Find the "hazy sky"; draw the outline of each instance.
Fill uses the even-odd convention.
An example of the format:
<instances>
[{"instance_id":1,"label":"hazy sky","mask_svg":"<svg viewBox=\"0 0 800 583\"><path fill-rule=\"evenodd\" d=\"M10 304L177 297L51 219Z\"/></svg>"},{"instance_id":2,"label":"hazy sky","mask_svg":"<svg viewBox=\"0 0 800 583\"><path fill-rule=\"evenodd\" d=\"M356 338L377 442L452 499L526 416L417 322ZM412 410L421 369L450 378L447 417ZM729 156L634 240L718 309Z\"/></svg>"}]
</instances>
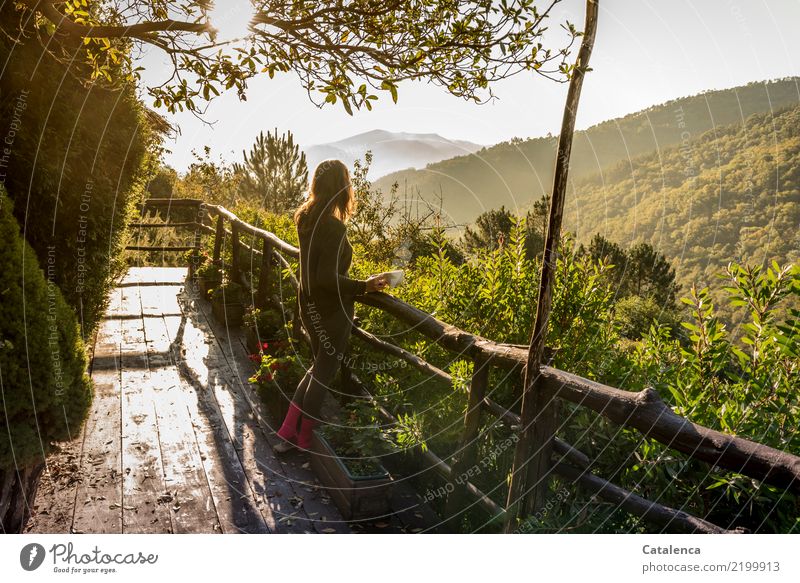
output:
<instances>
[{"instance_id":1,"label":"hazy sky","mask_svg":"<svg viewBox=\"0 0 800 583\"><path fill-rule=\"evenodd\" d=\"M589 74L584 84L577 125L582 128L674 98L710 89L731 87L751 82L800 74L800 0L600 0L599 28ZM231 160L238 159L261 129L291 130L301 146L333 141L377 128L393 131L436 133L452 139L463 139L487 145L515 137L533 137L558 132L566 87L533 74L523 74L495 85L496 101L480 106L447 95L443 88L411 82L400 86L398 105L383 95L372 112L360 111L349 117L339 105L318 109L290 73L270 80L266 74L251 81L247 101L241 103L232 91L214 101L203 118L214 124L210 127L189 114L166 117L181 128L181 135L166 145L173 152L166 157L169 164L182 171L192 160L191 151L210 144L213 152ZM215 22L223 32L236 29L249 18L249 0L217 0L222 7ZM580 0L565 0L556 8L552 25L567 18L582 29L584 3ZM164 78L160 56L151 54L145 60L145 82Z\"/></svg>"}]
</instances>

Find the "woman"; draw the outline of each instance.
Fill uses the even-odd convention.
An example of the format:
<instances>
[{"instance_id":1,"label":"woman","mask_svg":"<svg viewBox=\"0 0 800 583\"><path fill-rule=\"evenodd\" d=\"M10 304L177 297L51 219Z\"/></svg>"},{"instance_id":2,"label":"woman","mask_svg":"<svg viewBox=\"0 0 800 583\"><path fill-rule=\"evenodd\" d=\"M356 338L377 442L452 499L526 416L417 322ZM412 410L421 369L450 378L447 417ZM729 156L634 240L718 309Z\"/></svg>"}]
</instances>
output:
<instances>
[{"instance_id":1,"label":"woman","mask_svg":"<svg viewBox=\"0 0 800 583\"><path fill-rule=\"evenodd\" d=\"M313 430L319 423L323 398L344 356L352 325L355 296L384 289L388 284L384 275L374 275L366 280L355 280L347 276L352 259L352 248L347 238L345 223L354 211L354 196L347 167L339 159L321 162L314 173L307 199L294 214L300 245L300 283L298 294L301 320L311 339L313 365L298 385L286 416L277 434L283 440L273 449L281 454L294 448L309 449Z\"/></svg>"}]
</instances>

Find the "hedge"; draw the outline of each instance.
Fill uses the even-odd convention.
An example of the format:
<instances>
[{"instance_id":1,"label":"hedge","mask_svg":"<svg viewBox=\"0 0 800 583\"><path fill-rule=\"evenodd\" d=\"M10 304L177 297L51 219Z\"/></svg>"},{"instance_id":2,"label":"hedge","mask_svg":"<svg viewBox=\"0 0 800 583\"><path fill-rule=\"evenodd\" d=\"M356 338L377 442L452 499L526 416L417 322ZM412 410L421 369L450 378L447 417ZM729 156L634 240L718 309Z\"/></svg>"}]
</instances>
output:
<instances>
[{"instance_id":1,"label":"hedge","mask_svg":"<svg viewBox=\"0 0 800 583\"><path fill-rule=\"evenodd\" d=\"M20 235L19 226L11 211L11 203L4 190L0 188L0 268L0 395L3 413L0 417L0 470L22 468L43 460L53 442L76 437L87 414L92 398L92 384L86 372L88 359L75 314L67 304L57 286L43 272L32 249ZM48 275L52 274L51 264L47 264Z\"/></svg>"},{"instance_id":2,"label":"hedge","mask_svg":"<svg viewBox=\"0 0 800 583\"><path fill-rule=\"evenodd\" d=\"M14 203L14 213L27 240L43 265L52 261L53 279L77 314L86 338L92 332L103 313L112 280L123 271L122 252L133 204L143 195L158 139L148 116L136 98L134 86L114 91L84 84L85 72L76 65L71 69L45 51L47 37L38 38L36 31L27 30L28 37L19 37L20 15L11 3L0 10L0 60L5 65L0 80L0 132L5 138L1 179Z\"/></svg>"}]
</instances>

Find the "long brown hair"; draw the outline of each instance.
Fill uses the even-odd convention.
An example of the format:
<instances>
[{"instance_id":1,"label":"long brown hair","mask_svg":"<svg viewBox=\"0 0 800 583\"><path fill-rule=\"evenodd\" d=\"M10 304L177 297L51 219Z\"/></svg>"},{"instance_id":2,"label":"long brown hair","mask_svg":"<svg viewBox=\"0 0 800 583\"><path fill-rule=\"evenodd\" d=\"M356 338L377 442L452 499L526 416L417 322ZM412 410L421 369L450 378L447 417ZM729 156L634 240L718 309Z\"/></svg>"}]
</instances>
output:
<instances>
[{"instance_id":1,"label":"long brown hair","mask_svg":"<svg viewBox=\"0 0 800 583\"><path fill-rule=\"evenodd\" d=\"M294 222L298 225L307 218L314 218L313 223L328 214L335 216L344 222L351 216L354 210L355 202L350 176L347 166L339 160L332 159L321 162L315 170L309 190L307 198L294 214Z\"/></svg>"}]
</instances>

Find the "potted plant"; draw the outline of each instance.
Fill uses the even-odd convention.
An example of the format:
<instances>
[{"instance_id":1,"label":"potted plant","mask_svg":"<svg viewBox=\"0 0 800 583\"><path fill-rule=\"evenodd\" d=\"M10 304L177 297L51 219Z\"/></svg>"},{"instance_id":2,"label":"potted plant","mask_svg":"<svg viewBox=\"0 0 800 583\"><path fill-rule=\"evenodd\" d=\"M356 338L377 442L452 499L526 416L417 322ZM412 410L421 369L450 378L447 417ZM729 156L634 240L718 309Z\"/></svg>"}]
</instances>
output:
<instances>
[{"instance_id":1,"label":"potted plant","mask_svg":"<svg viewBox=\"0 0 800 583\"><path fill-rule=\"evenodd\" d=\"M188 267L188 277L193 277L201 267L210 262L210 257L207 251L203 250L198 253L195 248L184 253L184 258Z\"/></svg>"},{"instance_id":2,"label":"potted plant","mask_svg":"<svg viewBox=\"0 0 800 583\"><path fill-rule=\"evenodd\" d=\"M244 288L239 284L226 279L223 279L219 286L214 289L212 293L212 312L214 316L220 323L224 323L230 326L241 326L245 309L244 304Z\"/></svg>"},{"instance_id":3,"label":"potted plant","mask_svg":"<svg viewBox=\"0 0 800 583\"><path fill-rule=\"evenodd\" d=\"M223 277L223 272L221 268L212 262L208 261L201 266L197 271L197 280L201 295L205 299L210 299L212 290L221 284Z\"/></svg>"},{"instance_id":4,"label":"potted plant","mask_svg":"<svg viewBox=\"0 0 800 583\"><path fill-rule=\"evenodd\" d=\"M246 311L243 322L246 327L246 344L247 348L250 353L257 353L263 342L273 340L281 336L284 326L283 315L273 308L253 308Z\"/></svg>"},{"instance_id":5,"label":"potted plant","mask_svg":"<svg viewBox=\"0 0 800 583\"><path fill-rule=\"evenodd\" d=\"M248 381L256 385L260 397L265 404L270 415L274 419L283 419L288 409L290 401L300 381L306 372L299 357L297 345L288 340L274 340L267 342L263 342L257 351L250 355L250 359L257 365L257 369Z\"/></svg>"},{"instance_id":6,"label":"potted plant","mask_svg":"<svg viewBox=\"0 0 800 583\"><path fill-rule=\"evenodd\" d=\"M377 456L392 448L388 433L376 425L362 425L359 421L358 408L365 404L354 405L346 425L326 425L314 431L311 448L311 460L312 468L320 482L326 489L346 520L360 520L384 517L391 512L390 497L393 479Z\"/></svg>"}]
</instances>

